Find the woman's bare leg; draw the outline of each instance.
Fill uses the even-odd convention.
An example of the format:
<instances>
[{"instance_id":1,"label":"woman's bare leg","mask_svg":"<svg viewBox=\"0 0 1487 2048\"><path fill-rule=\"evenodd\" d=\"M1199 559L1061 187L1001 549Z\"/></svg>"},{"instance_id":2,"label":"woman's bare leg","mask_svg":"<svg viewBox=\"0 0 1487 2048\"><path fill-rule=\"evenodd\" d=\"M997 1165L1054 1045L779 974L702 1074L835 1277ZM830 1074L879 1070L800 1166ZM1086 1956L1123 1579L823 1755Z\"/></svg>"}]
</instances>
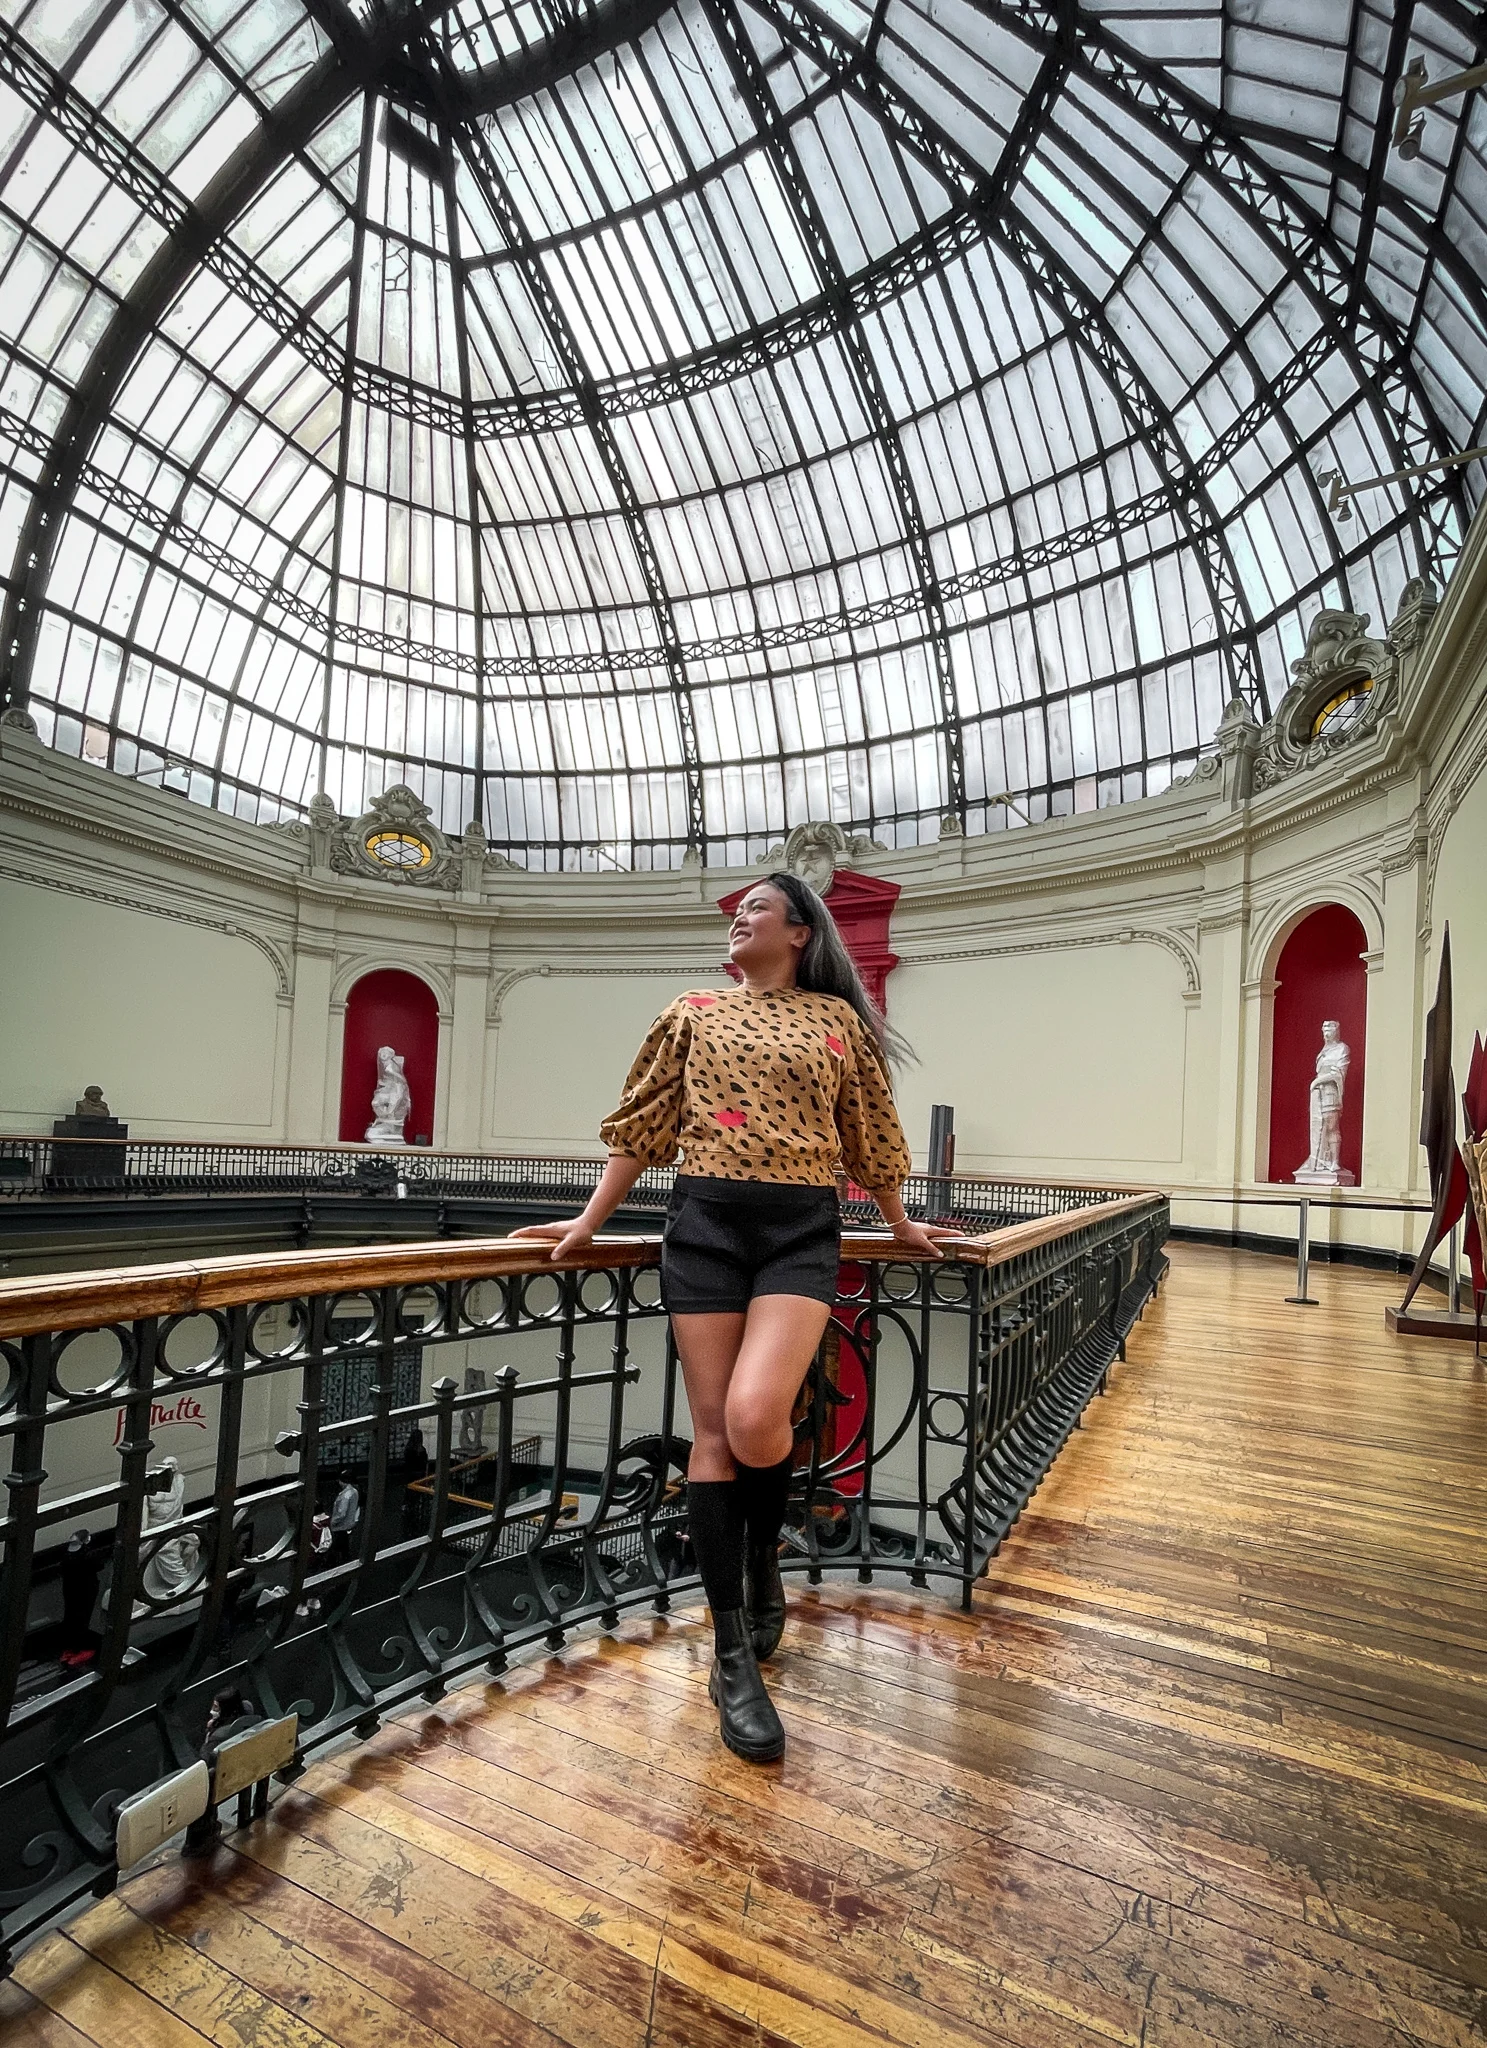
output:
<instances>
[{"instance_id":1,"label":"woman's bare leg","mask_svg":"<svg viewBox=\"0 0 1487 2048\"><path fill-rule=\"evenodd\" d=\"M756 1297L750 1304L726 1389L725 1440L734 1460L752 1467L773 1467L790 1454L793 1441L790 1417L798 1393L832 1313L827 1304L807 1297L781 1294Z\"/></svg>"},{"instance_id":2,"label":"woman's bare leg","mask_svg":"<svg viewBox=\"0 0 1487 2048\"><path fill-rule=\"evenodd\" d=\"M671 1323L682 1368L693 1432L693 1446L688 1467L688 1479L700 1482L730 1481L735 1477L734 1459L729 1447L726 1417L729 1387L745 1332L746 1318L744 1312L673 1314Z\"/></svg>"}]
</instances>

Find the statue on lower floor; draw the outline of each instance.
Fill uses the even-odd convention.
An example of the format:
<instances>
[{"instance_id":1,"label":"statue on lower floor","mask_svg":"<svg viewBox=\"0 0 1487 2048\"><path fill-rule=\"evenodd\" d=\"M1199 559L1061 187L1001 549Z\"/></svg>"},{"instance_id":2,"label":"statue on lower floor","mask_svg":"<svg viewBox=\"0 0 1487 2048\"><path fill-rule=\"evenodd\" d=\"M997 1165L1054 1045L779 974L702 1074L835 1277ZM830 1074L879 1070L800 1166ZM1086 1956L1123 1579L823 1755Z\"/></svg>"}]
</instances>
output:
<instances>
[{"instance_id":1,"label":"statue on lower floor","mask_svg":"<svg viewBox=\"0 0 1487 2048\"><path fill-rule=\"evenodd\" d=\"M1330 1019L1322 1024L1323 1039L1309 1093L1309 1122L1310 1150L1308 1158L1292 1175L1296 1184L1322 1186L1353 1185L1355 1176L1340 1166L1340 1120L1351 1049L1340 1039L1340 1023Z\"/></svg>"},{"instance_id":2,"label":"statue on lower floor","mask_svg":"<svg viewBox=\"0 0 1487 2048\"><path fill-rule=\"evenodd\" d=\"M191 1530L150 1547L160 1532L183 1520L185 1505L185 1481L176 1458L167 1456L147 1474L160 1488L146 1495L141 1551L146 1555L142 1576L142 1590L155 1601L173 1598L195 1578L200 1564L200 1538ZM149 1611L142 1602L134 1609L136 1615Z\"/></svg>"},{"instance_id":3,"label":"statue on lower floor","mask_svg":"<svg viewBox=\"0 0 1487 2048\"><path fill-rule=\"evenodd\" d=\"M405 1144L405 1126L411 1111L411 1092L404 1073L404 1057L389 1046L382 1046L377 1052L377 1081L371 1105L374 1120L365 1133L365 1143L381 1146L399 1146Z\"/></svg>"}]
</instances>

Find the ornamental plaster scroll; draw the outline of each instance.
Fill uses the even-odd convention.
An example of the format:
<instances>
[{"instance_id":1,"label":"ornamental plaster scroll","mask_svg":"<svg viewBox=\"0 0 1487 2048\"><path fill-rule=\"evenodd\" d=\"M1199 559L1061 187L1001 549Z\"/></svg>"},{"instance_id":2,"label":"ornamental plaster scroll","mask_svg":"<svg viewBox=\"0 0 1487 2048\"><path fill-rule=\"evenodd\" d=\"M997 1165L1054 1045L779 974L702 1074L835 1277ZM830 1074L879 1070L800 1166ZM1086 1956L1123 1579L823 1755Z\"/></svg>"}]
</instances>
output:
<instances>
[{"instance_id":1,"label":"ornamental plaster scroll","mask_svg":"<svg viewBox=\"0 0 1487 2048\"><path fill-rule=\"evenodd\" d=\"M1313 617L1304 652L1291 666L1294 681L1269 720L1261 727L1244 701L1236 697L1226 708L1215 736L1215 751L1169 785L1172 791L1218 781L1226 798L1237 804L1369 737L1400 710L1401 658L1419 647L1440 599L1429 579L1416 578L1406 585L1394 617L1382 639L1368 635L1369 615L1324 608ZM1319 717L1333 699L1352 692L1361 706L1349 723L1321 733L1314 731Z\"/></svg>"},{"instance_id":2,"label":"ornamental plaster scroll","mask_svg":"<svg viewBox=\"0 0 1487 2048\"><path fill-rule=\"evenodd\" d=\"M521 871L513 861L490 849L483 827L473 819L455 841L434 823L431 809L408 785L394 785L372 800L367 810L354 820L341 815L323 790L311 798L304 820L272 825L266 828L307 844L311 868L328 867L332 872L404 886L478 893L488 870ZM410 857L404 865L378 856L373 849L379 841L401 843Z\"/></svg>"},{"instance_id":3,"label":"ornamental plaster scroll","mask_svg":"<svg viewBox=\"0 0 1487 2048\"><path fill-rule=\"evenodd\" d=\"M1185 1002L1201 999L1201 976L1197 956L1182 939L1170 932L1149 928L1124 927L1112 930L1035 940L999 942L991 945L932 952L904 952L901 964L908 967L924 964L952 963L964 960L1118 944L1149 943L1165 948L1178 962L1183 971L1185 985L1182 992Z\"/></svg>"},{"instance_id":4,"label":"ornamental plaster scroll","mask_svg":"<svg viewBox=\"0 0 1487 2048\"><path fill-rule=\"evenodd\" d=\"M757 865L767 870L783 870L800 877L823 895L829 890L837 867L869 853L888 851L881 843L867 836L849 836L840 825L829 821L809 821L792 829L783 843L769 849Z\"/></svg>"},{"instance_id":5,"label":"ornamental plaster scroll","mask_svg":"<svg viewBox=\"0 0 1487 2048\"><path fill-rule=\"evenodd\" d=\"M1260 791L1299 771L1319 764L1344 747L1361 741L1398 710L1401 656L1417 648L1440 599L1428 579L1416 578L1406 585L1394 618L1381 640L1367 635L1368 615L1326 608L1313 617L1304 654L1291 665L1295 682L1260 735L1253 768L1253 787ZM1351 723L1337 731L1313 736L1317 717L1330 700L1346 689L1369 684L1363 708Z\"/></svg>"},{"instance_id":6,"label":"ornamental plaster scroll","mask_svg":"<svg viewBox=\"0 0 1487 2048\"><path fill-rule=\"evenodd\" d=\"M487 1006L487 1022L493 1025L501 1024L504 999L516 985L528 979L555 977L616 978L625 977L667 980L693 974L705 978L719 972L717 961L711 961L692 969L679 969L674 961L647 965L621 964L588 967L559 965L544 962L510 970L492 984Z\"/></svg>"},{"instance_id":7,"label":"ornamental plaster scroll","mask_svg":"<svg viewBox=\"0 0 1487 2048\"><path fill-rule=\"evenodd\" d=\"M274 970L278 1000L287 1001L293 997L293 983L287 957L265 936L232 920L208 918L158 902L146 901L94 887L78 884L31 869L16 869L0 863L0 877L119 907L145 915L167 919L244 941L261 952Z\"/></svg>"}]
</instances>

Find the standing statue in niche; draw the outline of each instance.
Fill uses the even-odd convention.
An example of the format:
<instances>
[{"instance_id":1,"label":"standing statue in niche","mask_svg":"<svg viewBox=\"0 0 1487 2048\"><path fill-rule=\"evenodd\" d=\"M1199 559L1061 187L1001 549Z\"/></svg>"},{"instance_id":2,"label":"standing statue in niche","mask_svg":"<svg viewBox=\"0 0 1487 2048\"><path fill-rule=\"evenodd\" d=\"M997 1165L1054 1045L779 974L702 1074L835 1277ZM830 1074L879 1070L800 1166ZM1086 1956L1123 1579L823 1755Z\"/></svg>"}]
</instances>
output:
<instances>
[{"instance_id":1,"label":"standing statue in niche","mask_svg":"<svg viewBox=\"0 0 1487 2048\"><path fill-rule=\"evenodd\" d=\"M389 1046L382 1046L377 1052L377 1081L371 1104L374 1120L366 1131L365 1142L378 1146L402 1146L405 1142L405 1126L411 1111L411 1094L404 1072L404 1057Z\"/></svg>"},{"instance_id":2,"label":"standing statue in niche","mask_svg":"<svg viewBox=\"0 0 1487 2048\"><path fill-rule=\"evenodd\" d=\"M1323 1044L1316 1061L1315 1075L1310 1084L1309 1107L1310 1153L1304 1164L1296 1169L1293 1178L1297 1184L1323 1186L1353 1185L1355 1176L1340 1167L1340 1118L1351 1049L1340 1038L1340 1023L1330 1019L1322 1024Z\"/></svg>"}]
</instances>

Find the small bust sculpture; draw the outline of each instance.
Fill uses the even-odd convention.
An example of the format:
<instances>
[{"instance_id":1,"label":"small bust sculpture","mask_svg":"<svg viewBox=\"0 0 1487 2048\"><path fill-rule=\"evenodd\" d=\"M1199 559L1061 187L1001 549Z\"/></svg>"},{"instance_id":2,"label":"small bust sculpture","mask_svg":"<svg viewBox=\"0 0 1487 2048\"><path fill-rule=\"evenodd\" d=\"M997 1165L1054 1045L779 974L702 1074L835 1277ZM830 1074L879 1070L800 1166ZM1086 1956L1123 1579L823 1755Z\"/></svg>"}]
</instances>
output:
<instances>
[{"instance_id":1,"label":"small bust sculpture","mask_svg":"<svg viewBox=\"0 0 1487 2048\"><path fill-rule=\"evenodd\" d=\"M1351 1185L1355 1176L1340 1168L1340 1117L1351 1054L1348 1046L1340 1038L1340 1024L1334 1019L1322 1023L1323 1041L1309 1090L1309 1120L1310 1152L1306 1161L1295 1171L1294 1180L1315 1185Z\"/></svg>"},{"instance_id":2,"label":"small bust sculpture","mask_svg":"<svg viewBox=\"0 0 1487 2048\"><path fill-rule=\"evenodd\" d=\"M86 1087L82 1097L75 1102L74 1117L85 1120L109 1120L111 1113L100 1085L93 1084Z\"/></svg>"},{"instance_id":3,"label":"small bust sculpture","mask_svg":"<svg viewBox=\"0 0 1487 2048\"><path fill-rule=\"evenodd\" d=\"M411 1111L411 1094L404 1072L404 1057L389 1046L382 1046L377 1052L377 1081L371 1105L374 1120L367 1130L365 1140L368 1144L386 1146L402 1145L405 1141L405 1126Z\"/></svg>"}]
</instances>

